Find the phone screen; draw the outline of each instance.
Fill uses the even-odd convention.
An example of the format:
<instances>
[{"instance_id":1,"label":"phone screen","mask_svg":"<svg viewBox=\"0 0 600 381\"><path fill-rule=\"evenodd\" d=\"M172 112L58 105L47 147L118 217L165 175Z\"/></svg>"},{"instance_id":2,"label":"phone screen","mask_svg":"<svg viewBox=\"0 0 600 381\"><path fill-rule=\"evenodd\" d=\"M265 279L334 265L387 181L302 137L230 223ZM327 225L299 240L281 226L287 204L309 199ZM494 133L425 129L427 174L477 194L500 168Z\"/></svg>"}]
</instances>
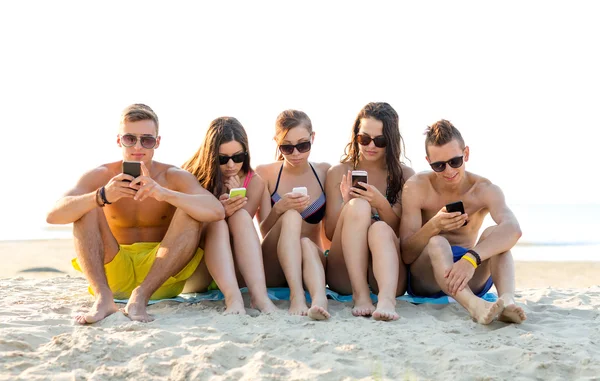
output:
<instances>
[{"instance_id":1,"label":"phone screen","mask_svg":"<svg viewBox=\"0 0 600 381\"><path fill-rule=\"evenodd\" d=\"M461 212L461 214L465 214L464 207L462 201L457 201L446 205L446 209L448 213L459 212ZM463 226L467 225L468 221L465 221L463 225Z\"/></svg>"},{"instance_id":2,"label":"phone screen","mask_svg":"<svg viewBox=\"0 0 600 381\"><path fill-rule=\"evenodd\" d=\"M368 183L368 179L367 172L365 171L353 171L352 174L352 187L354 187L362 190L366 190L367 189L362 186L357 183L359 182Z\"/></svg>"}]
</instances>

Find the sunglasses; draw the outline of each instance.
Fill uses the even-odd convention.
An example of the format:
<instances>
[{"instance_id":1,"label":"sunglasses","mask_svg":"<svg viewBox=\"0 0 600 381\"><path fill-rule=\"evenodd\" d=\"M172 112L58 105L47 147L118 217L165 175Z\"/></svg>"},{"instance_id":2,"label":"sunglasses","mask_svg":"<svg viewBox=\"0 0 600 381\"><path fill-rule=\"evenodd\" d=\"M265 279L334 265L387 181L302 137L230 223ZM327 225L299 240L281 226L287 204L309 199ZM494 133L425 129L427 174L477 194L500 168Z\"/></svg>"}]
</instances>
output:
<instances>
[{"instance_id":1,"label":"sunglasses","mask_svg":"<svg viewBox=\"0 0 600 381\"><path fill-rule=\"evenodd\" d=\"M463 164L463 156L458 156L446 161L441 161L435 162L430 164L431 168L436 172L443 172L446 168L446 164L450 165L450 167L454 168L458 168L462 166Z\"/></svg>"},{"instance_id":2,"label":"sunglasses","mask_svg":"<svg viewBox=\"0 0 600 381\"><path fill-rule=\"evenodd\" d=\"M311 147L311 142L309 141L305 141L307 142L302 142L294 145L288 144L279 145L279 149L282 154L287 155L291 155L296 148L299 153L304 153L310 151Z\"/></svg>"},{"instance_id":3,"label":"sunglasses","mask_svg":"<svg viewBox=\"0 0 600 381\"><path fill-rule=\"evenodd\" d=\"M230 159L231 160L235 163L242 163L246 159L247 153L248 152L240 152L242 153L235 154L231 156L219 155L219 163L220 165L224 165L228 163Z\"/></svg>"},{"instance_id":4,"label":"sunglasses","mask_svg":"<svg viewBox=\"0 0 600 381\"><path fill-rule=\"evenodd\" d=\"M157 142L157 138L153 136L149 135L143 135L139 137L142 147L146 149L151 149L155 147ZM138 136L131 134L120 135L121 144L126 147L132 147L136 145L138 140Z\"/></svg>"},{"instance_id":5,"label":"sunglasses","mask_svg":"<svg viewBox=\"0 0 600 381\"><path fill-rule=\"evenodd\" d=\"M356 136L356 140L360 145L367 146L373 141L376 147L381 148L382 148L386 147L387 143L386 138L382 135L377 136L373 138L372 138L368 135L360 134Z\"/></svg>"}]
</instances>

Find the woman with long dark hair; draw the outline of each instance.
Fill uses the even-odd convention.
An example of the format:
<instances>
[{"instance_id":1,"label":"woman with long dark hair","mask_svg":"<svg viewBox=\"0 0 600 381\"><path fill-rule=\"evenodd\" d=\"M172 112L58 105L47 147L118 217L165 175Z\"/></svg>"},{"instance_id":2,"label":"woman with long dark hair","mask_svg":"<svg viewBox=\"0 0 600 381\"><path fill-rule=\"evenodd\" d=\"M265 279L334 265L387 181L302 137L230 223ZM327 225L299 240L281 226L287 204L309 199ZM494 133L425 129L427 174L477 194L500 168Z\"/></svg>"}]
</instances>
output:
<instances>
[{"instance_id":1,"label":"woman with long dark hair","mask_svg":"<svg viewBox=\"0 0 600 381\"><path fill-rule=\"evenodd\" d=\"M404 182L415 172L400 161L404 144L399 129L398 114L387 102L373 102L368 104L359 112L352 129L351 141L347 144L341 163L331 168L327 176L327 188L326 235L332 242L327 259L327 283L332 290L344 294L352 294L354 303L352 313L356 316L372 316L379 320L395 320L399 317L395 310L395 298L406 291L406 268L400 259L398 234L401 214L401 193ZM352 184L352 170L362 170L367 172L368 180ZM370 297L370 287L378 294L377 310Z\"/></svg>"}]
</instances>

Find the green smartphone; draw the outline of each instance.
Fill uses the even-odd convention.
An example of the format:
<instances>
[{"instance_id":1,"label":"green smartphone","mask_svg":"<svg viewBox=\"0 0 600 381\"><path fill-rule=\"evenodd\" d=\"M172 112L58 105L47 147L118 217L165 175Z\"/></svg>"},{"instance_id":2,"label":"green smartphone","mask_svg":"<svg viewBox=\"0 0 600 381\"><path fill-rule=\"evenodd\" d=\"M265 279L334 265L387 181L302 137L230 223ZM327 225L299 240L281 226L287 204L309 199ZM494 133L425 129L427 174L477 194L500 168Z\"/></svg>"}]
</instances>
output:
<instances>
[{"instance_id":1,"label":"green smartphone","mask_svg":"<svg viewBox=\"0 0 600 381\"><path fill-rule=\"evenodd\" d=\"M246 195L246 188L234 188L230 190L229 194L229 198L234 198L232 197L240 196L245 197Z\"/></svg>"}]
</instances>

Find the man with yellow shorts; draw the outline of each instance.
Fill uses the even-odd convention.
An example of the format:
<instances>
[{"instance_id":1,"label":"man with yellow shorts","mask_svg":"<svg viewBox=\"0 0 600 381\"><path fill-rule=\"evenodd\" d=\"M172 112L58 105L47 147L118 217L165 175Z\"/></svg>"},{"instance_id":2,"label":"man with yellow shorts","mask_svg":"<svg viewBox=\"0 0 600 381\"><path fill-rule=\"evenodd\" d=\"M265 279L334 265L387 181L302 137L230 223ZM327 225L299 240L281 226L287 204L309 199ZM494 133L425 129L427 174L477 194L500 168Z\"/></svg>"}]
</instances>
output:
<instances>
[{"instance_id":1,"label":"man with yellow shorts","mask_svg":"<svg viewBox=\"0 0 600 381\"><path fill-rule=\"evenodd\" d=\"M90 285L89 289L96 301L88 313L77 316L76 321L82 324L96 322L117 311L114 299L130 299L122 311L133 320L146 322L152 320L146 309L149 300L173 297L183 291L196 292L205 290L214 278L225 296L226 313L245 313L243 302L236 278L231 251L219 245L229 244L219 238L227 228L223 207L219 200L201 186L192 174L177 167L153 160L154 152L160 145L161 138L158 134L158 118L151 108L142 104L134 104L127 107L121 115L117 145L122 149L122 160L102 165L84 174L73 188L58 200L47 216L48 223L55 224L73 223L74 241L77 258L73 260L73 266L84 274ZM207 248L206 254L199 247Z\"/></svg>"}]
</instances>

